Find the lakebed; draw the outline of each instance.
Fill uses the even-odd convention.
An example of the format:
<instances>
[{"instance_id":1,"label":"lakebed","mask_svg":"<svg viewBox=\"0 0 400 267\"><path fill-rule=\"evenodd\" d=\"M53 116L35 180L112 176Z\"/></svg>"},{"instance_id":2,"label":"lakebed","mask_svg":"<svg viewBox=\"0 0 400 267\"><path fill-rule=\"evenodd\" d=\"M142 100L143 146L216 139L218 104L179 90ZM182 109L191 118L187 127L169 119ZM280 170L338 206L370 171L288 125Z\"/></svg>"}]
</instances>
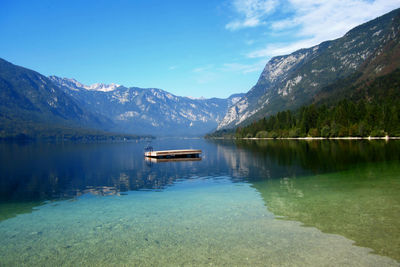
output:
<instances>
[{"instance_id":1,"label":"lakebed","mask_svg":"<svg viewBox=\"0 0 400 267\"><path fill-rule=\"evenodd\" d=\"M153 147L160 149L198 148L203 150L201 161L168 162L156 163L145 161L143 157L145 142L106 144L0 144L1 201L0 206L0 265L11 266L144 265L196 265L236 266L240 265L323 266L349 265L354 266L399 266L400 257L400 141L336 140L293 141L285 140L244 140L160 139L153 141Z\"/></svg>"}]
</instances>

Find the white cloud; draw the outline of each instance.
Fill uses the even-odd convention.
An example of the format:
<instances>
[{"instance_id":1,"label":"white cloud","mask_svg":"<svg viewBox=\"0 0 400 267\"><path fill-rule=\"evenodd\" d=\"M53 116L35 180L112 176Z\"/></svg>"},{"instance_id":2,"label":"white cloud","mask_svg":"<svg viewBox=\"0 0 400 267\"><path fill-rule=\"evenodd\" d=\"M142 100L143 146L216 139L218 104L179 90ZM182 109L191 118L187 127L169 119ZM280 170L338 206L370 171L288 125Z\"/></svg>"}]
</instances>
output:
<instances>
[{"instance_id":1,"label":"white cloud","mask_svg":"<svg viewBox=\"0 0 400 267\"><path fill-rule=\"evenodd\" d=\"M235 0L233 3L234 10L239 14L239 18L232 21L225 26L226 29L234 31L243 28L255 27L264 24L264 20L266 16L272 12L275 8L277 4L277 0Z\"/></svg>"},{"instance_id":2,"label":"white cloud","mask_svg":"<svg viewBox=\"0 0 400 267\"><path fill-rule=\"evenodd\" d=\"M226 73L245 74L257 72L258 73L263 69L266 63L267 63L265 59L257 60L251 60L255 62L253 62L246 64L234 62L220 64L214 65L216 64L210 64L202 66L197 67L192 70L192 78L195 83L205 85L203 84L208 84L216 81L222 78Z\"/></svg>"},{"instance_id":3,"label":"white cloud","mask_svg":"<svg viewBox=\"0 0 400 267\"><path fill-rule=\"evenodd\" d=\"M271 33L290 31L292 35L295 29L297 33L292 37L295 41L283 43L270 43L265 47L252 52L247 55L251 58L266 57L287 54L299 49L314 46L324 41L338 38L354 27L392 10L396 8L400 7L400 0L331 0L327 1L323 0L288 0L289 7L294 11L294 15L288 18L281 20L272 20L265 16L261 17L264 19L258 23L270 24Z\"/></svg>"},{"instance_id":4,"label":"white cloud","mask_svg":"<svg viewBox=\"0 0 400 267\"><path fill-rule=\"evenodd\" d=\"M262 70L266 63L265 59L251 64L229 63L224 63L220 69L221 70L225 72L238 72L244 74L254 72L260 72L260 70Z\"/></svg>"},{"instance_id":5,"label":"white cloud","mask_svg":"<svg viewBox=\"0 0 400 267\"><path fill-rule=\"evenodd\" d=\"M218 75L216 73L212 72L204 72L195 76L194 78L197 84L207 84L216 81L218 79Z\"/></svg>"},{"instance_id":6,"label":"white cloud","mask_svg":"<svg viewBox=\"0 0 400 267\"><path fill-rule=\"evenodd\" d=\"M253 40L246 40L245 43L246 45L250 45L249 46L254 44L256 42Z\"/></svg>"},{"instance_id":7,"label":"white cloud","mask_svg":"<svg viewBox=\"0 0 400 267\"><path fill-rule=\"evenodd\" d=\"M198 67L193 69L192 71L196 73L200 73L208 71L211 71L213 69L214 65L213 64L209 64L204 66Z\"/></svg>"},{"instance_id":8,"label":"white cloud","mask_svg":"<svg viewBox=\"0 0 400 267\"><path fill-rule=\"evenodd\" d=\"M312 39L307 39L291 43L283 43L279 44L276 43L268 45L265 48L257 50L250 52L247 56L250 58L263 58L280 55L284 55L289 54L302 48L308 48L313 46L316 44L321 43L315 40L316 39L310 38Z\"/></svg>"},{"instance_id":9,"label":"white cloud","mask_svg":"<svg viewBox=\"0 0 400 267\"><path fill-rule=\"evenodd\" d=\"M218 75L216 72L213 64L209 64L207 65L195 68L192 71L194 74L193 78L196 83L199 84L207 84L213 82L218 79Z\"/></svg>"}]
</instances>

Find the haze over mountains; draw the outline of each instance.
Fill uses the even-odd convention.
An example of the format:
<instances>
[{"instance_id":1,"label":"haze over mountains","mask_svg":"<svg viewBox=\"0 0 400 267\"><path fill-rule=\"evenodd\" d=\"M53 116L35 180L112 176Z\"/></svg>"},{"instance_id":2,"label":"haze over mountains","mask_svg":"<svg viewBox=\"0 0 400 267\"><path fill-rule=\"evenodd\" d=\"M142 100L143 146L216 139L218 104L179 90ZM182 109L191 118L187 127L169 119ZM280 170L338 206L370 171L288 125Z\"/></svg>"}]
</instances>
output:
<instances>
[{"instance_id":1,"label":"haze over mountains","mask_svg":"<svg viewBox=\"0 0 400 267\"><path fill-rule=\"evenodd\" d=\"M163 90L154 88L146 89L134 87L129 88L114 84L107 85L103 84L96 84L89 86L84 85L73 79L61 78L54 76L48 77L67 94L80 103L86 109L94 113L100 114L114 123L110 130L139 134L172 135L177 135L198 136L203 135L211 131L217 127L218 123L223 117L230 106L237 102L244 94L235 94L226 99L213 98L209 99L195 99L187 97L176 96Z\"/></svg>"},{"instance_id":2,"label":"haze over mountains","mask_svg":"<svg viewBox=\"0 0 400 267\"><path fill-rule=\"evenodd\" d=\"M17 66L0 58L0 137L14 136L22 133L29 136L33 131L46 131L56 127L60 134L65 127L95 129L105 131L138 134L200 136L217 129L227 129L248 124L257 119L274 114L283 110L294 110L302 106L324 100L333 100L346 96L342 89L353 90L350 85L356 85L393 72L400 67L400 47L399 43L400 19L400 8L355 28L341 38L325 42L313 47L296 51L289 55L274 57L268 62L255 86L246 94L235 94L226 99L213 98L209 99L194 99L187 97L176 96L160 89L152 88L146 89L134 87L128 88L118 84L101 84L85 85L71 78L62 78L54 76L46 77L32 70ZM340 85L345 81L345 86Z\"/></svg>"},{"instance_id":3,"label":"haze over mountains","mask_svg":"<svg viewBox=\"0 0 400 267\"><path fill-rule=\"evenodd\" d=\"M66 129L84 127L92 129L100 129L106 124L111 123L104 118L98 116L82 108L80 104L66 94L48 78L34 71L17 66L0 58L0 138L12 137L20 135L31 136L34 134L46 132L50 130L57 130L65 131Z\"/></svg>"},{"instance_id":4,"label":"haze over mountains","mask_svg":"<svg viewBox=\"0 0 400 267\"><path fill-rule=\"evenodd\" d=\"M229 107L241 98L242 94L233 95L226 99L213 98L209 99L198 99L176 96L160 89L127 88L116 84L97 84L86 86L73 79L59 78L54 76L46 77L35 71L14 65L0 58L0 136L4 138L21 135L28 136L38 135L42 132L53 132L49 135L62 135L66 129L92 129L110 132L149 135L159 135L168 136L173 135L200 136L215 129Z\"/></svg>"}]
</instances>

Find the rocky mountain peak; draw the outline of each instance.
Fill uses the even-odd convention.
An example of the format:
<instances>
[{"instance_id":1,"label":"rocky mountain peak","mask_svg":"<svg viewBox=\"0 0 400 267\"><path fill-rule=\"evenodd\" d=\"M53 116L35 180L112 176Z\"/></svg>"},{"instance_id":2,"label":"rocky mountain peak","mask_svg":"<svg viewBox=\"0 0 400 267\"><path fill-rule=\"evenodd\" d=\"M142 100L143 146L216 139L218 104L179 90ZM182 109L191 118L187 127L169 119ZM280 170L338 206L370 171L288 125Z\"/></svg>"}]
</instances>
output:
<instances>
[{"instance_id":1,"label":"rocky mountain peak","mask_svg":"<svg viewBox=\"0 0 400 267\"><path fill-rule=\"evenodd\" d=\"M95 83L90 85L86 85L79 82L75 79L71 78L62 78L52 75L54 76L49 76L48 78L60 86L65 86L71 89L72 90L78 91L83 89L88 90L97 91L108 92L113 91L117 88L121 86L121 85L113 83L109 84L99 83Z\"/></svg>"},{"instance_id":2,"label":"rocky mountain peak","mask_svg":"<svg viewBox=\"0 0 400 267\"><path fill-rule=\"evenodd\" d=\"M51 76L50 79L66 93L75 99L87 109L94 113L99 114L114 122L115 126L112 130L117 132L140 133L149 133L157 135L203 135L215 129L225 114L229 107L241 98L244 94L237 94L225 99L214 98L208 99L195 99L186 97L176 96L163 90L155 88L146 88L148 89L134 87L128 88L115 84L111 84L107 85L99 83L87 86L72 79Z\"/></svg>"},{"instance_id":3,"label":"rocky mountain peak","mask_svg":"<svg viewBox=\"0 0 400 267\"><path fill-rule=\"evenodd\" d=\"M222 121L218 124L218 129L231 128L247 123L265 116L272 115L280 111L289 109L293 110L311 102L314 96L320 92L323 88L360 70L364 63L371 60L382 52L388 44L394 41L399 42L396 38L399 34L400 8L387 14L356 27L340 38L331 41L327 41L313 47L299 50L287 55L274 57L267 63L256 85L239 101L230 108ZM382 70L386 67L378 65L376 70Z\"/></svg>"}]
</instances>

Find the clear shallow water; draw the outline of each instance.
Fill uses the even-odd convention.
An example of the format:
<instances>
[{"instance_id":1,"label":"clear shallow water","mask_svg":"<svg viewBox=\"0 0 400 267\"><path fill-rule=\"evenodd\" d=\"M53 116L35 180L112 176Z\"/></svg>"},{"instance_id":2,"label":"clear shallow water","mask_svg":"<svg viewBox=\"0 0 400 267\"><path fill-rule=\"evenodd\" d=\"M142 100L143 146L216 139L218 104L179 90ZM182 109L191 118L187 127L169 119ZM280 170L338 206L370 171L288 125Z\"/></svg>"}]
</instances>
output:
<instances>
[{"instance_id":1,"label":"clear shallow water","mask_svg":"<svg viewBox=\"0 0 400 267\"><path fill-rule=\"evenodd\" d=\"M362 266L398 266L400 251L400 171L398 142L280 142L210 142L202 140L156 140L153 145L158 148L203 148L203 160L194 162L171 162L154 164L143 160L142 150L146 143L84 145L80 144L55 145L41 144L0 144L1 176L0 231L0 265L10 266L23 265L175 265L231 265L335 266L339 265Z\"/></svg>"}]
</instances>

